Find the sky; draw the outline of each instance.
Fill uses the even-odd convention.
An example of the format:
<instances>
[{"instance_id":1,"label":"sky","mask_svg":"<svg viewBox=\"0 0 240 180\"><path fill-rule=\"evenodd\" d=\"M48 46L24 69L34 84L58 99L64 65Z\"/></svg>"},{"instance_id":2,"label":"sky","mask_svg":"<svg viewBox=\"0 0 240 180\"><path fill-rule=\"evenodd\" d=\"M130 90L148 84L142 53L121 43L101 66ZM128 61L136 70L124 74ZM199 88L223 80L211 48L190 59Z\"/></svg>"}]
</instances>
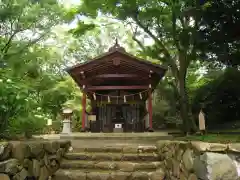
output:
<instances>
[{"instance_id":1,"label":"sky","mask_svg":"<svg viewBox=\"0 0 240 180\"><path fill-rule=\"evenodd\" d=\"M66 8L69 8L73 6L73 5L77 5L80 4L81 0L59 0L59 2L63 3Z\"/></svg>"},{"instance_id":2,"label":"sky","mask_svg":"<svg viewBox=\"0 0 240 180\"><path fill-rule=\"evenodd\" d=\"M71 8L75 6L80 4L81 2L81 0L57 0L62 3L63 3L66 8ZM78 22L77 18L75 19L70 23L66 25L66 24L64 25L66 29L67 28L72 29L76 27L77 26L77 22ZM153 44L153 40L150 38L145 38L144 36L143 40L144 38L144 44L147 45L151 45ZM80 17L78 16L79 19L83 20L86 17L80 16ZM128 27L129 29L131 28L129 27Z\"/></svg>"}]
</instances>

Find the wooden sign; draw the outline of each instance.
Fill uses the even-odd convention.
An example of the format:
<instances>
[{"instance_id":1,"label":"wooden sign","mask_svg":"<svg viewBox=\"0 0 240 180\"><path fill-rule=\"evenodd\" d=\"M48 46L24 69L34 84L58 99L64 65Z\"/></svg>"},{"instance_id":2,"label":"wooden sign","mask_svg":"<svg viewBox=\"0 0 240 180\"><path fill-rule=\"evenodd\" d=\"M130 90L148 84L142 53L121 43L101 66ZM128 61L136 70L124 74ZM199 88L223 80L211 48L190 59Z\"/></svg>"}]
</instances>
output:
<instances>
[{"instance_id":1,"label":"wooden sign","mask_svg":"<svg viewBox=\"0 0 240 180\"><path fill-rule=\"evenodd\" d=\"M88 115L88 120L91 121L96 121L96 115Z\"/></svg>"},{"instance_id":2,"label":"wooden sign","mask_svg":"<svg viewBox=\"0 0 240 180\"><path fill-rule=\"evenodd\" d=\"M48 119L47 121L47 125L50 126L52 125L52 119Z\"/></svg>"},{"instance_id":3,"label":"wooden sign","mask_svg":"<svg viewBox=\"0 0 240 180\"><path fill-rule=\"evenodd\" d=\"M122 128L122 124L115 124L115 128Z\"/></svg>"},{"instance_id":4,"label":"wooden sign","mask_svg":"<svg viewBox=\"0 0 240 180\"><path fill-rule=\"evenodd\" d=\"M201 110L199 114L199 130L205 130L205 115L202 110Z\"/></svg>"}]
</instances>

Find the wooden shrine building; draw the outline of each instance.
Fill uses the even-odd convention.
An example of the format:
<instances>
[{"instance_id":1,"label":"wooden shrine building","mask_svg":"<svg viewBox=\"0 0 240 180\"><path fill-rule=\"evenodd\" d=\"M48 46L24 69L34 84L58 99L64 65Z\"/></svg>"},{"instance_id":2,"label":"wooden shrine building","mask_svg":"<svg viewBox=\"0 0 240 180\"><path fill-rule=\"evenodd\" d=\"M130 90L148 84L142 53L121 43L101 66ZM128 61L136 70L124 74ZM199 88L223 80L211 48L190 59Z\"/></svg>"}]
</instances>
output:
<instances>
[{"instance_id":1,"label":"wooden shrine building","mask_svg":"<svg viewBox=\"0 0 240 180\"><path fill-rule=\"evenodd\" d=\"M81 89L83 93L82 102L82 131L88 130L92 132L137 132L152 131L152 93L165 73L167 69L159 65L150 63L150 62L136 57L126 52L124 48L120 46L116 40L116 44L110 48L108 52L103 54L102 55L84 63L68 68L67 71L75 81ZM86 98L87 96L91 103L91 112L86 112Z\"/></svg>"}]
</instances>

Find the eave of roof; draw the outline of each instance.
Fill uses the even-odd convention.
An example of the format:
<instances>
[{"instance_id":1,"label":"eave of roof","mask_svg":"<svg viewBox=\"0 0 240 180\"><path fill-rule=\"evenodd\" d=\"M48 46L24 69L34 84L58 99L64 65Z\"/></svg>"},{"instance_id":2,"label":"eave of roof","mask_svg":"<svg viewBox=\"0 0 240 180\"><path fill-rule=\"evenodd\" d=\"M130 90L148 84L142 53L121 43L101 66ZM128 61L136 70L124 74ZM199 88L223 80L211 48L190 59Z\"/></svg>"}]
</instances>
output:
<instances>
[{"instance_id":1,"label":"eave of roof","mask_svg":"<svg viewBox=\"0 0 240 180\"><path fill-rule=\"evenodd\" d=\"M144 64L148 66L153 66L153 67L161 69L163 72L167 71L168 68L165 66L158 64L152 63L148 61L141 58L135 56L126 52L118 50L119 49L114 50L113 51L104 53L96 57L85 62L76 64L76 65L69 67L65 69L70 75L72 73L70 72L76 68L82 67L92 63L96 61L94 60L98 60L115 53L117 52L127 56L136 60L140 63Z\"/></svg>"}]
</instances>

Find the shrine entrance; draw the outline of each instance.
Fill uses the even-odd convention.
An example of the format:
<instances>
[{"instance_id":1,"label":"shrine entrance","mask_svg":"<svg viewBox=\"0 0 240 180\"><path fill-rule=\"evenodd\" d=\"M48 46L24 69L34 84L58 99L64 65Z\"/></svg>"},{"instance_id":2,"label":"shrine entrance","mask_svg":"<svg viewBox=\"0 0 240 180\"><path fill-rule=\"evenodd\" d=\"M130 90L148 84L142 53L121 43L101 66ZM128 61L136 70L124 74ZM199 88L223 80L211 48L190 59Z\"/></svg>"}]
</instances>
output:
<instances>
[{"instance_id":1,"label":"shrine entrance","mask_svg":"<svg viewBox=\"0 0 240 180\"><path fill-rule=\"evenodd\" d=\"M127 104L119 105L109 104L104 107L98 108L99 113L98 111L97 117L98 115L100 122L103 124L100 124L101 130L103 132L117 132L115 131L122 132L140 132L144 131L144 127L143 123L145 122L141 121L140 120L139 115L140 117L140 106L138 105L133 105Z\"/></svg>"},{"instance_id":2,"label":"shrine entrance","mask_svg":"<svg viewBox=\"0 0 240 180\"><path fill-rule=\"evenodd\" d=\"M94 59L67 69L68 72L80 87L83 93L82 102L83 111L82 112L82 131L101 132L137 132L152 131L152 93L159 82L166 72L166 68L159 65L153 64L148 61L140 59L126 52L125 49L119 46L118 41L114 46L110 48L108 52ZM87 96L90 99L91 111L86 113L86 100Z\"/></svg>"}]
</instances>

